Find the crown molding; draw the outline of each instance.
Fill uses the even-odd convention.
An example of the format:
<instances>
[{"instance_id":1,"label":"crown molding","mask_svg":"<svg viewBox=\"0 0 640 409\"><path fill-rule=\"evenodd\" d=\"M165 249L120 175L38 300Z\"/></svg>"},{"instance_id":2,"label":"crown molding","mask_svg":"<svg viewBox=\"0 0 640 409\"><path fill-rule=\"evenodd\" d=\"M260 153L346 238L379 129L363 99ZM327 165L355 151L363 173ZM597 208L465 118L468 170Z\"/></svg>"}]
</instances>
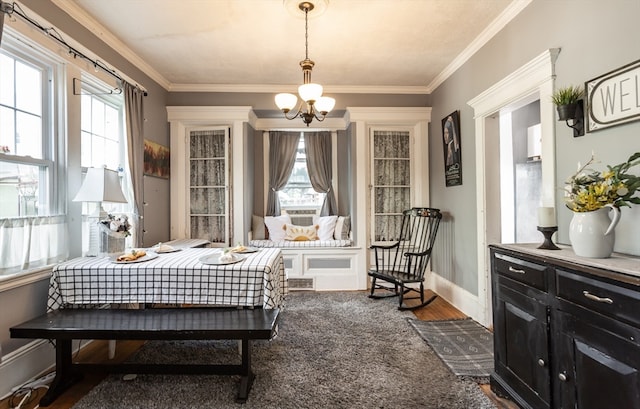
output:
<instances>
[{"instance_id":1,"label":"crown molding","mask_svg":"<svg viewBox=\"0 0 640 409\"><path fill-rule=\"evenodd\" d=\"M478 51L487 43L514 18L534 0L515 0L487 27L439 74L433 80L427 87L428 93L431 93L454 73L463 65Z\"/></svg>"},{"instance_id":2,"label":"crown molding","mask_svg":"<svg viewBox=\"0 0 640 409\"><path fill-rule=\"evenodd\" d=\"M51 0L54 4L69 15L80 24L109 46L156 82L161 85L164 89L169 90L170 82L132 50L128 47L107 29L73 2L66 0Z\"/></svg>"},{"instance_id":3,"label":"crown molding","mask_svg":"<svg viewBox=\"0 0 640 409\"><path fill-rule=\"evenodd\" d=\"M201 92L224 93L279 93L284 92L297 93L298 85L284 84L171 84L168 91L173 92ZM399 94L403 95L410 94L415 94L419 95L428 94L427 87L421 86L354 86L332 85L323 86L324 94Z\"/></svg>"},{"instance_id":4,"label":"crown molding","mask_svg":"<svg viewBox=\"0 0 640 409\"><path fill-rule=\"evenodd\" d=\"M216 121L237 121L250 122L255 121L256 117L251 106L166 106L169 122L177 121L180 122L196 122L203 121L207 122Z\"/></svg>"},{"instance_id":5,"label":"crown molding","mask_svg":"<svg viewBox=\"0 0 640 409\"><path fill-rule=\"evenodd\" d=\"M348 122L352 122L361 121L374 123L396 123L419 122L423 121L430 122L432 107L347 107Z\"/></svg>"}]
</instances>

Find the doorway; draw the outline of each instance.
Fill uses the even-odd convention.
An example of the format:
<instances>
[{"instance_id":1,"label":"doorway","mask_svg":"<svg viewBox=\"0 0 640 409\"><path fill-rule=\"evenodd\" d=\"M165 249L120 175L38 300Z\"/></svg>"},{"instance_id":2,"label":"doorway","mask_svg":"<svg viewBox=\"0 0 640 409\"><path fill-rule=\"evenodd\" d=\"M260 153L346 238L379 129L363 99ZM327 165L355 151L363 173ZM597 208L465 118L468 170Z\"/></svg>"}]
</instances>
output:
<instances>
[{"instance_id":1,"label":"doorway","mask_svg":"<svg viewBox=\"0 0 640 409\"><path fill-rule=\"evenodd\" d=\"M488 249L489 244L502 242L502 215L499 183L491 183L500 179L499 157L500 153L500 112L512 106L523 105L539 99L541 144L540 153L542 158L541 165L540 206L555 207L555 116L551 99L554 86L554 65L560 50L550 48L470 101L469 105L474 109L475 127L476 176L477 236L478 305L479 311L474 312L473 318L485 326L490 326L492 322L490 278L490 263ZM516 218L514 210L512 220Z\"/></svg>"}]
</instances>

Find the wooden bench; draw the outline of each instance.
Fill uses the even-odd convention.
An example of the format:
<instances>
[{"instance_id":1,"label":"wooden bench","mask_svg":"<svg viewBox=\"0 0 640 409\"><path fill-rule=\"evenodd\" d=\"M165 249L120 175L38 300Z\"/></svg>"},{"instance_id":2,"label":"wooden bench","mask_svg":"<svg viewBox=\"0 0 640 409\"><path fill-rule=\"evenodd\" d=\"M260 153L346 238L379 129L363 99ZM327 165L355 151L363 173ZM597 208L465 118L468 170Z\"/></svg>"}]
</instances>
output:
<instances>
[{"instance_id":1,"label":"wooden bench","mask_svg":"<svg viewBox=\"0 0 640 409\"><path fill-rule=\"evenodd\" d=\"M251 340L261 339L266 340L271 339L275 332L279 316L279 309L184 308L180 309L66 309L56 310L11 328L10 333L12 338L51 339L56 340L56 375L49 389L40 402L40 406L47 406L72 385L82 378L82 372L101 370L114 373L151 374L198 374L241 375L236 401L246 402L255 376L251 370ZM102 364L72 363L72 343L73 339L137 340L241 340L241 364L233 365L136 363Z\"/></svg>"}]
</instances>

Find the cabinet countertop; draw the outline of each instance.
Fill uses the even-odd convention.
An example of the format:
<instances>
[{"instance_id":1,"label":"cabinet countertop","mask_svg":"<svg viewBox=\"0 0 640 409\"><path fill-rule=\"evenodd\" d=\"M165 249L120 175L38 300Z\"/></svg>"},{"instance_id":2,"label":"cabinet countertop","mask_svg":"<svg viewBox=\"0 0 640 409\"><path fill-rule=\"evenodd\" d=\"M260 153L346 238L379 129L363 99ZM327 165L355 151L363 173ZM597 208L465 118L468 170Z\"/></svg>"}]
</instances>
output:
<instances>
[{"instance_id":1,"label":"cabinet countertop","mask_svg":"<svg viewBox=\"0 0 640 409\"><path fill-rule=\"evenodd\" d=\"M548 259L568 262L568 263L600 269L635 277L640 279L640 257L618 253L613 253L610 258L588 258L577 256L572 250L571 246L559 245L560 250L548 250L536 248L541 244L492 244L491 247L514 251Z\"/></svg>"}]
</instances>

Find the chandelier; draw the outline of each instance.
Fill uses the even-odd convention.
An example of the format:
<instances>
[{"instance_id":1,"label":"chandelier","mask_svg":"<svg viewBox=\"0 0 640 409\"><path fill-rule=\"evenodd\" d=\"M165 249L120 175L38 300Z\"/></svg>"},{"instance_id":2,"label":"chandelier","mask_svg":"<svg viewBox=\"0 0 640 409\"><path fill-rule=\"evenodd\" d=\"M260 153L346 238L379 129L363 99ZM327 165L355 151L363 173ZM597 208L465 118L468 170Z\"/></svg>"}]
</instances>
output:
<instances>
[{"instance_id":1,"label":"chandelier","mask_svg":"<svg viewBox=\"0 0 640 409\"><path fill-rule=\"evenodd\" d=\"M311 82L311 73L315 63L308 58L308 13L315 8L312 2L303 1L297 7L305 13L305 59L299 63L303 72L303 85L299 86L298 91L301 101L296 113L292 115L288 114L293 110L297 103L297 96L289 93L280 93L275 96L275 102L279 109L283 111L286 119L291 120L301 117L307 127L315 119L321 122L333 108L335 104L335 98L322 97L323 87L319 84Z\"/></svg>"}]
</instances>

